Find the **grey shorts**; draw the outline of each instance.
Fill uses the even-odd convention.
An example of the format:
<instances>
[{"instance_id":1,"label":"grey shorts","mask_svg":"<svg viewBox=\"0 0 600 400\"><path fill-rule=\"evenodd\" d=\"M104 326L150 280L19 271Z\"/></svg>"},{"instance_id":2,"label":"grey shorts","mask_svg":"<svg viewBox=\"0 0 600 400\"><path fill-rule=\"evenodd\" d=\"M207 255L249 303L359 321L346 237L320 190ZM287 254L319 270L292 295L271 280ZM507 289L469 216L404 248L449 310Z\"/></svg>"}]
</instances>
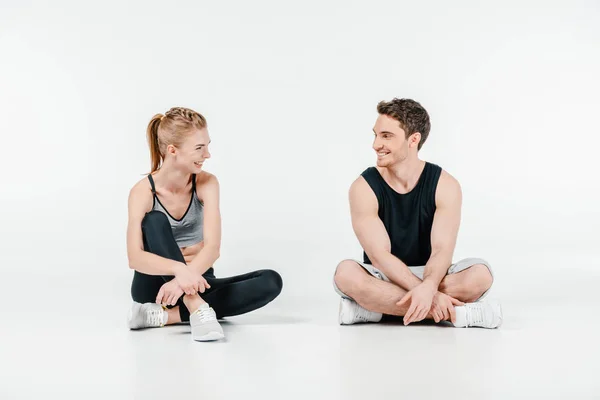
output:
<instances>
[{"instance_id":1,"label":"grey shorts","mask_svg":"<svg viewBox=\"0 0 600 400\"><path fill-rule=\"evenodd\" d=\"M493 279L494 275L491 267L488 262L480 258L465 258L451 265L447 272L447 275L458 273L467 269L477 264L482 264L487 267ZM383 281L390 282L389 278L382 272L372 265L356 260L352 260L361 266L371 275ZM422 280L424 274L425 266L416 266L414 267L408 267L411 272L420 279ZM343 293L337 286L334 279L333 283L335 291L342 297L350 299L350 297ZM487 295L491 289L491 286L478 300L482 300Z\"/></svg>"}]
</instances>

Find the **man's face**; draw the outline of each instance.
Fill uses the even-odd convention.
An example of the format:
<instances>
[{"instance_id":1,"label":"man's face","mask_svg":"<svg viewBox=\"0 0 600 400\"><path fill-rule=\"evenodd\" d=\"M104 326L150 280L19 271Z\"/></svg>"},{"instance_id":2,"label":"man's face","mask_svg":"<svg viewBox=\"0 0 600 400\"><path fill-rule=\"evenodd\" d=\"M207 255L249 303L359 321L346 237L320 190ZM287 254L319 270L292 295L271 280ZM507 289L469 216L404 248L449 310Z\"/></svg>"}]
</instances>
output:
<instances>
[{"instance_id":1,"label":"man's face","mask_svg":"<svg viewBox=\"0 0 600 400\"><path fill-rule=\"evenodd\" d=\"M400 123L396 120L385 115L379 115L374 126L373 130L375 137L374 136L373 148L377 154L377 165L380 167L389 167L395 164L399 164L408 157L409 143L405 137L405 131L400 127Z\"/></svg>"}]
</instances>

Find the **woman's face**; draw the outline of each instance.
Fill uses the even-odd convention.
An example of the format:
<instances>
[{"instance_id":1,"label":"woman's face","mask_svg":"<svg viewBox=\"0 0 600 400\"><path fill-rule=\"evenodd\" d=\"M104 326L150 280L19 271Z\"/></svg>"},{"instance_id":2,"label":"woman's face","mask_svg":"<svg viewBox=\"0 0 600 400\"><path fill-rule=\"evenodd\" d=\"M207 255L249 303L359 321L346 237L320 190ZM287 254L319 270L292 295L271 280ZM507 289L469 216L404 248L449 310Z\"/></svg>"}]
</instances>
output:
<instances>
[{"instance_id":1,"label":"woman's face","mask_svg":"<svg viewBox=\"0 0 600 400\"><path fill-rule=\"evenodd\" d=\"M199 173L201 171L204 161L211 157L208 147L210 142L210 139L207 128L203 128L195 131L191 134L187 136L186 140L178 147L170 145L167 150L174 158L173 160L175 165L185 171L191 174Z\"/></svg>"}]
</instances>

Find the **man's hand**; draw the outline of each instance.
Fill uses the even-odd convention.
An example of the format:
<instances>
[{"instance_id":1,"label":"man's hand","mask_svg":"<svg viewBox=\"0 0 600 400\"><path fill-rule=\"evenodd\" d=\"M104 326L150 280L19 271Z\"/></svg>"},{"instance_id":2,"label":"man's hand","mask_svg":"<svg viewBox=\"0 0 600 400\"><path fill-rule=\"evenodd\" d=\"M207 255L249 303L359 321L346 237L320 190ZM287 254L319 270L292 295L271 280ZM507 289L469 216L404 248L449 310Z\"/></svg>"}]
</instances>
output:
<instances>
[{"instance_id":1,"label":"man's hand","mask_svg":"<svg viewBox=\"0 0 600 400\"><path fill-rule=\"evenodd\" d=\"M464 303L450 296L438 291L434 296L432 304L430 311L436 323L445 320L449 320L453 323L457 322L456 321L456 316L454 308L456 306L460 306L464 305Z\"/></svg>"},{"instance_id":2,"label":"man's hand","mask_svg":"<svg viewBox=\"0 0 600 400\"><path fill-rule=\"evenodd\" d=\"M437 289L434 285L427 281L423 281L423 282L408 292L400 301L396 303L399 306L406 305L410 299L410 306L404 317L404 325L407 325L412 322L417 322L423 320L430 311L434 295L436 294Z\"/></svg>"},{"instance_id":3,"label":"man's hand","mask_svg":"<svg viewBox=\"0 0 600 400\"><path fill-rule=\"evenodd\" d=\"M172 279L172 280L162 285L158 293L156 300L157 304L174 306L178 300L184 293L183 289L177 283L176 279Z\"/></svg>"}]
</instances>

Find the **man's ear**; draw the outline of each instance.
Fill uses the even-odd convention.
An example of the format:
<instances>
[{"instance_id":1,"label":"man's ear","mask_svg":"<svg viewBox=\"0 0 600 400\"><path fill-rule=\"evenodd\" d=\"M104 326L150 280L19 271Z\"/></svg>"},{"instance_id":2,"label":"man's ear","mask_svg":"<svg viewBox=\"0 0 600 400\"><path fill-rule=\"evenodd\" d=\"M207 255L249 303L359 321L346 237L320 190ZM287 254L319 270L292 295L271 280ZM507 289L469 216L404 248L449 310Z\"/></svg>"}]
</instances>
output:
<instances>
[{"instance_id":1,"label":"man's ear","mask_svg":"<svg viewBox=\"0 0 600 400\"><path fill-rule=\"evenodd\" d=\"M409 138L409 147L418 147L419 144L421 140L421 136L420 132L414 132Z\"/></svg>"}]
</instances>

